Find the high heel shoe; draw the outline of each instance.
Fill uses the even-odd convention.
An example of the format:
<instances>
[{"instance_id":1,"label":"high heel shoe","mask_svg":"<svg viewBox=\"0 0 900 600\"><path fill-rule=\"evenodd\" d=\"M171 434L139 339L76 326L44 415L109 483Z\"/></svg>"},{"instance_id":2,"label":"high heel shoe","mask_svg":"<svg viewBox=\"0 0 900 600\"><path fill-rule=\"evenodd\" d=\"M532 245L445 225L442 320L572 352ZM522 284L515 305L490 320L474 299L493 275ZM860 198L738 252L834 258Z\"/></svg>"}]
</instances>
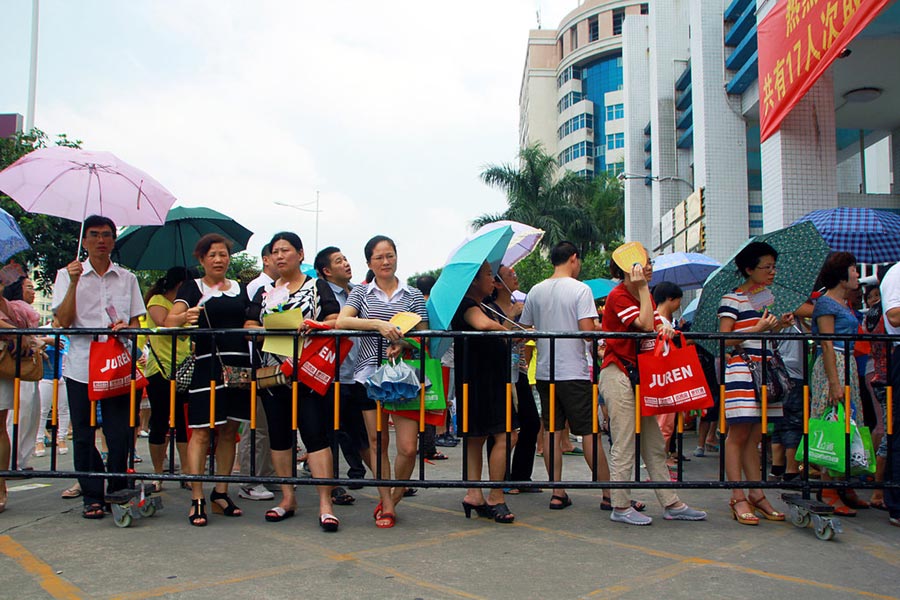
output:
<instances>
[{"instance_id":1,"label":"high heel shoe","mask_svg":"<svg viewBox=\"0 0 900 600\"><path fill-rule=\"evenodd\" d=\"M752 512L748 512L738 513L736 507L737 504L744 502L751 506L753 506L747 499L731 499L729 505L732 513L733 519L738 521L741 524L755 526L759 524L759 518Z\"/></svg>"},{"instance_id":2,"label":"high heel shoe","mask_svg":"<svg viewBox=\"0 0 900 600\"><path fill-rule=\"evenodd\" d=\"M204 498L192 499L190 513L188 517L189 523L193 526L202 527L208 525L207 513L206 515L205 508L206 502Z\"/></svg>"},{"instance_id":3,"label":"high heel shoe","mask_svg":"<svg viewBox=\"0 0 900 600\"><path fill-rule=\"evenodd\" d=\"M210 501L213 513L220 514L231 517L237 517L242 516L242 511L230 498L227 493L221 493L213 489L210 496ZM224 507L216 502L221 500L227 504Z\"/></svg>"},{"instance_id":4,"label":"high heel shoe","mask_svg":"<svg viewBox=\"0 0 900 600\"><path fill-rule=\"evenodd\" d=\"M760 504L767 499L764 494L761 498L755 501L748 498L747 501L749 505L753 508L755 512L761 513L766 520L775 521L785 521L785 514L773 509L771 512L767 512Z\"/></svg>"},{"instance_id":5,"label":"high heel shoe","mask_svg":"<svg viewBox=\"0 0 900 600\"><path fill-rule=\"evenodd\" d=\"M474 510L477 514L477 516L487 518L493 518L493 512L487 504L472 504L462 500L462 505L467 519L470 518L471 512Z\"/></svg>"},{"instance_id":6,"label":"high heel shoe","mask_svg":"<svg viewBox=\"0 0 900 600\"><path fill-rule=\"evenodd\" d=\"M492 505L486 504L495 522L506 524L512 524L515 520L515 515L510 510L506 503L498 503L500 504Z\"/></svg>"}]
</instances>

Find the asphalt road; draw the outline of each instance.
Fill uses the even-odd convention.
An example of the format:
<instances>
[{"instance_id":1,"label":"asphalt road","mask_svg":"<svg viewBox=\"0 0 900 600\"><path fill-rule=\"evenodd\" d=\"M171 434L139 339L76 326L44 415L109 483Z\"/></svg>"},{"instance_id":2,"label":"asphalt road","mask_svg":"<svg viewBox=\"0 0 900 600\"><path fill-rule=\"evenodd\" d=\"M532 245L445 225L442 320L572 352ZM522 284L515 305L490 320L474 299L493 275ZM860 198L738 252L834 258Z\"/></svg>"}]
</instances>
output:
<instances>
[{"instance_id":1,"label":"asphalt road","mask_svg":"<svg viewBox=\"0 0 900 600\"><path fill-rule=\"evenodd\" d=\"M831 542L817 541L811 529L799 530L787 522L763 522L757 527L740 526L730 518L727 491L684 490L680 495L686 502L710 512L708 522L666 522L651 490L639 490L634 496L649 503L653 526L641 528L610 522L608 513L600 510L600 490L569 490L575 505L563 511L548 511L549 491L507 497L517 519L513 526L482 519L465 519L460 504L462 489L425 489L400 504L396 528L379 531L371 518L378 496L372 488L355 491L356 505L336 508L342 523L339 533L329 534L319 528L313 487L301 486L298 517L279 523L266 523L262 515L273 502L238 501L246 513L241 519L212 515L208 528L192 528L186 520L190 494L170 482L161 494L164 510L127 528L117 528L110 517L95 522L81 518L79 500L60 500L59 493L72 482L64 479L9 480L9 507L0 517L0 598L30 599L35 598L330 598L480 598L520 600L534 598L891 598L900 596L900 529L888 525L886 512L863 510L856 519L843 519L844 532ZM428 478L459 479L461 448L443 449L451 458L428 466ZM685 466L685 479L716 478L717 459L695 458ZM579 456L566 456L564 478L588 480L586 465ZM32 460L37 470L49 467L48 457ZM534 479L543 479L543 467L538 459ZM784 508L775 491L768 492L777 508ZM61 468L71 467L71 454L61 458Z\"/></svg>"}]
</instances>

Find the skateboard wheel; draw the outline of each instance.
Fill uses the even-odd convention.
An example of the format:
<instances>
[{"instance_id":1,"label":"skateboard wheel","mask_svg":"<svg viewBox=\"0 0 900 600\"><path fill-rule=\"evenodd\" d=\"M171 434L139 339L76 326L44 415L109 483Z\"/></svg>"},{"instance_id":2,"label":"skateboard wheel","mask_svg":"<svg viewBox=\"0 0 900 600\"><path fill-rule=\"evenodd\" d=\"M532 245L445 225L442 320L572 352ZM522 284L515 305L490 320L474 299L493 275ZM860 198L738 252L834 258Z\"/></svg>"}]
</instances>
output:
<instances>
[{"instance_id":1,"label":"skateboard wheel","mask_svg":"<svg viewBox=\"0 0 900 600\"><path fill-rule=\"evenodd\" d=\"M114 520L116 526L122 528L126 528L131 526L133 520L131 514L126 513L119 517Z\"/></svg>"}]
</instances>

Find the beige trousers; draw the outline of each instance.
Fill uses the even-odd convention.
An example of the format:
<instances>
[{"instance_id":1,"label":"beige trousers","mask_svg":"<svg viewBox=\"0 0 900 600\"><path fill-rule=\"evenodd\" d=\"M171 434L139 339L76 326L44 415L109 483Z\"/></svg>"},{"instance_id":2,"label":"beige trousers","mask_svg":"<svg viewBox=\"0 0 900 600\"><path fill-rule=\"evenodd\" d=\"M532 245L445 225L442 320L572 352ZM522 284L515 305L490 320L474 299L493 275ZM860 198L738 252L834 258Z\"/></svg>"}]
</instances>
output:
<instances>
[{"instance_id":1,"label":"beige trousers","mask_svg":"<svg viewBox=\"0 0 900 600\"><path fill-rule=\"evenodd\" d=\"M636 414L634 393L627 375L615 365L611 364L601 371L599 387L607 406L613 443L610 458L611 481L633 481L635 469L635 422ZM670 481L666 461L666 451L664 441L655 417L641 417L641 455L651 479L655 481ZM611 492L611 500L614 507L621 508L629 507L631 498L630 490L614 488ZM654 491L660 504L665 507L676 503L680 500L672 489L658 489Z\"/></svg>"}]
</instances>

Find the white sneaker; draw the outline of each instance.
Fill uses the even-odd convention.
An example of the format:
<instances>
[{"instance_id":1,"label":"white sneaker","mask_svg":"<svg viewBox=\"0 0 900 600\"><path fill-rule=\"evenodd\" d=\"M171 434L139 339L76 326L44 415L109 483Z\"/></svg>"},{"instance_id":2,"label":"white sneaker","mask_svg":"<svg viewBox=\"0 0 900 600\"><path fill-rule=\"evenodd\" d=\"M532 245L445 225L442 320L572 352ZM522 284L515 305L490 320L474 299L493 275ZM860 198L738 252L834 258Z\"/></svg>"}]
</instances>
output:
<instances>
[{"instance_id":1,"label":"white sneaker","mask_svg":"<svg viewBox=\"0 0 900 600\"><path fill-rule=\"evenodd\" d=\"M274 493L268 490L262 483L254 487L248 486L241 486L238 493L239 497L256 501L261 501L272 500L274 497Z\"/></svg>"},{"instance_id":2,"label":"white sneaker","mask_svg":"<svg viewBox=\"0 0 900 600\"><path fill-rule=\"evenodd\" d=\"M632 508L628 508L627 510L621 511L614 509L611 514L610 519L612 521L620 522L632 525L643 526L647 526L652 524L652 518L648 516L644 515Z\"/></svg>"}]
</instances>

